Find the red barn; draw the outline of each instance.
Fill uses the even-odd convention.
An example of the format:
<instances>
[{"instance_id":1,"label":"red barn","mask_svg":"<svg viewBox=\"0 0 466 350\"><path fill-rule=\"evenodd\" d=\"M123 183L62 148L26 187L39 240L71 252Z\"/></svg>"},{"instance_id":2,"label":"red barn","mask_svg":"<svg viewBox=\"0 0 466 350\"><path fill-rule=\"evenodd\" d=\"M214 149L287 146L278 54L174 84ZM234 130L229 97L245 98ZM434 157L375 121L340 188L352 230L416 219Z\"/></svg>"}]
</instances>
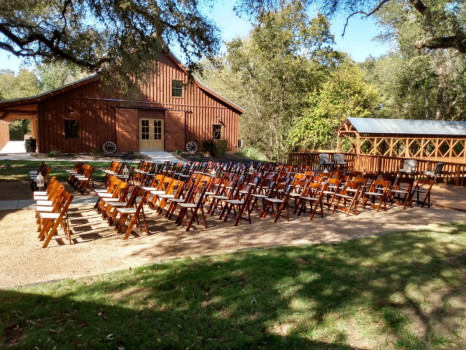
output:
<instances>
[{"instance_id":1,"label":"red barn","mask_svg":"<svg viewBox=\"0 0 466 350\"><path fill-rule=\"evenodd\" d=\"M145 84L139 86L139 97L134 100L124 99L101 90L98 76L94 76L81 80L61 88L33 97L0 102L0 149L8 141L5 129L10 122L16 119L31 119L32 136L37 140L38 151L43 153L58 151L69 153L88 152L102 149L103 144L108 141L116 143L118 152L162 150L169 151L184 150L187 142L194 141L201 149L203 140L222 139L227 141L229 150L234 150L237 144L238 136L239 117L244 112L242 108L211 90L196 79L189 83L187 71L172 54L163 54L157 64L157 68Z\"/></svg>"}]
</instances>

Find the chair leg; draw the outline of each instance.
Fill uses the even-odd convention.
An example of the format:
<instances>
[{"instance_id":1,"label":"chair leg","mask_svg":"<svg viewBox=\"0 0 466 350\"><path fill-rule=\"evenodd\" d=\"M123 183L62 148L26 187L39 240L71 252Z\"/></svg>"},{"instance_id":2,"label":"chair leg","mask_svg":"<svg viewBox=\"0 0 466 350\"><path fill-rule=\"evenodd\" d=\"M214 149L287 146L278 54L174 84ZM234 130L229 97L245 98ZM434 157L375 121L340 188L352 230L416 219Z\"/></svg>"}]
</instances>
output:
<instances>
[{"instance_id":1,"label":"chair leg","mask_svg":"<svg viewBox=\"0 0 466 350\"><path fill-rule=\"evenodd\" d=\"M47 237L46 237L42 247L45 248L47 247L51 239L56 232L56 231L61 220L55 220L55 221L52 227L48 233Z\"/></svg>"}]
</instances>

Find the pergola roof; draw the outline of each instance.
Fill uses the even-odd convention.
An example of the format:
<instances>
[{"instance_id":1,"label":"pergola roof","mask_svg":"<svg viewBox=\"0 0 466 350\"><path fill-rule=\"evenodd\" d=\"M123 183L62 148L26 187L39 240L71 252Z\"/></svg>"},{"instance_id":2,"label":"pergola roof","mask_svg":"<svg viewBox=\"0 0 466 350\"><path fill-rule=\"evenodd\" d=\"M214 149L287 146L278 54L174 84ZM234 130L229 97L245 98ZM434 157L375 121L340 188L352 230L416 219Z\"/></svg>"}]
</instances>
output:
<instances>
[{"instance_id":1,"label":"pergola roof","mask_svg":"<svg viewBox=\"0 0 466 350\"><path fill-rule=\"evenodd\" d=\"M356 131L361 134L373 134L396 135L427 135L431 136L435 135L440 136L466 136L466 121L450 121L428 120L387 119L371 118L348 118L338 130L342 131L343 126L349 121Z\"/></svg>"}]
</instances>

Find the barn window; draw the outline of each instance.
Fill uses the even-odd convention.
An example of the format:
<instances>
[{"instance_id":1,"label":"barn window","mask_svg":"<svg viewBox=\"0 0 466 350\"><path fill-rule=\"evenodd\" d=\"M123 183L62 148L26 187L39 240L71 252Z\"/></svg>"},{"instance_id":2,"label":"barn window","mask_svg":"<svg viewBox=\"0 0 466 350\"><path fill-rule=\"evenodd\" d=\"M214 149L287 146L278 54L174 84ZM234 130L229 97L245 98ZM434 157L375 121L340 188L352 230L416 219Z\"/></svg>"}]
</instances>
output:
<instances>
[{"instance_id":1,"label":"barn window","mask_svg":"<svg viewBox=\"0 0 466 350\"><path fill-rule=\"evenodd\" d=\"M220 140L222 135L221 129L221 125L219 124L213 124L213 134L212 138L215 140Z\"/></svg>"},{"instance_id":2,"label":"barn window","mask_svg":"<svg viewBox=\"0 0 466 350\"><path fill-rule=\"evenodd\" d=\"M172 80L172 96L175 97L182 97L183 95L183 82L179 80Z\"/></svg>"},{"instance_id":3,"label":"barn window","mask_svg":"<svg viewBox=\"0 0 466 350\"><path fill-rule=\"evenodd\" d=\"M80 121L78 120L69 120L69 119L64 121L65 125L65 138L68 139L76 139L80 138Z\"/></svg>"}]
</instances>

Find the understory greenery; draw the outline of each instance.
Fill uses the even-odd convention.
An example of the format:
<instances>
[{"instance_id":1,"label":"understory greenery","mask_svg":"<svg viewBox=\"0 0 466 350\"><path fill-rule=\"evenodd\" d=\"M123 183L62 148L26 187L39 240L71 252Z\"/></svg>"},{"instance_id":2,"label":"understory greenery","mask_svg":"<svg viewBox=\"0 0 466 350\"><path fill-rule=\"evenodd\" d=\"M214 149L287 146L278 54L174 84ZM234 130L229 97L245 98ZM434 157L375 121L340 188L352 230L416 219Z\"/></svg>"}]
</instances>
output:
<instances>
[{"instance_id":1,"label":"understory greenery","mask_svg":"<svg viewBox=\"0 0 466 350\"><path fill-rule=\"evenodd\" d=\"M31 349L35 348L66 349L83 348L148 349L160 348L207 349L220 348L317 349L429 349L462 348L466 346L464 335L466 298L465 287L466 263L466 222L422 230L392 233L345 241L335 244L320 244L308 246L256 250L233 254L177 260L75 281L71 280L0 291L0 347Z\"/></svg>"},{"instance_id":2,"label":"understory greenery","mask_svg":"<svg viewBox=\"0 0 466 350\"><path fill-rule=\"evenodd\" d=\"M268 160L266 156L260 151L256 148L252 147L245 147L241 149L235 154L241 157L252 159L260 161L266 161Z\"/></svg>"},{"instance_id":3,"label":"understory greenery","mask_svg":"<svg viewBox=\"0 0 466 350\"><path fill-rule=\"evenodd\" d=\"M205 140L203 143L203 150L207 152L209 152L212 157L222 157L225 155L227 148L228 144L227 140Z\"/></svg>"}]
</instances>

